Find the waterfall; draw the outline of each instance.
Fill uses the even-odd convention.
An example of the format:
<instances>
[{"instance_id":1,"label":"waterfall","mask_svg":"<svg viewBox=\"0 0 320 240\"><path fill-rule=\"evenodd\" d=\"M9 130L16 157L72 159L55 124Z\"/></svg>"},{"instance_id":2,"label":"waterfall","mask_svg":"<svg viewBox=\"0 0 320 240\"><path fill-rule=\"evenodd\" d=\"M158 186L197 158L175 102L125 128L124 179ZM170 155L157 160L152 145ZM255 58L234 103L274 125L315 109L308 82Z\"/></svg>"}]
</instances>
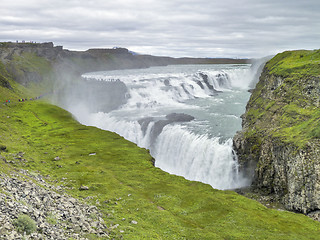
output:
<instances>
[{"instance_id":1,"label":"waterfall","mask_svg":"<svg viewBox=\"0 0 320 240\"><path fill-rule=\"evenodd\" d=\"M94 126L117 133L141 147L148 148L155 159L155 166L173 174L184 176L186 179L200 181L219 189L230 189L242 187L248 185L249 181L239 172L237 158L232 148L232 137L241 126L240 115L244 112L245 104L249 96L246 89L251 80L250 66L219 66L206 66L206 68L195 66L191 69L181 66L177 69L171 69L170 67L152 68L148 70L128 70L85 74L84 78L88 81L114 82L125 84L127 92L122 91L123 96L119 99L126 99L119 108L104 112L82 113L78 110L68 108L81 123Z\"/></svg>"},{"instance_id":2,"label":"waterfall","mask_svg":"<svg viewBox=\"0 0 320 240\"><path fill-rule=\"evenodd\" d=\"M156 160L156 166L170 173L183 176L187 179L207 183L219 189L226 189L243 187L248 184L247 180L241 177L239 174L236 156L233 152L232 147L232 138L222 143L219 142L219 138L210 139L205 135L196 135L184 129L181 126L175 125L173 126L167 126L160 135L157 141L157 145L155 149L152 153Z\"/></svg>"}]
</instances>

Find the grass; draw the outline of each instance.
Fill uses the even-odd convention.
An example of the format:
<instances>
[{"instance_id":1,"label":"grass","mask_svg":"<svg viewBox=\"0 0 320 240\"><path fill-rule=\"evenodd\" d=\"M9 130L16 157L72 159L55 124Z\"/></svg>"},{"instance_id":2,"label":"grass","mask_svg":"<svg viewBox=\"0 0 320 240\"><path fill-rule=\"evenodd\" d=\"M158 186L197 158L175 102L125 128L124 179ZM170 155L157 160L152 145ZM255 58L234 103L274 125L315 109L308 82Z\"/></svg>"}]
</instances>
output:
<instances>
[{"instance_id":1,"label":"grass","mask_svg":"<svg viewBox=\"0 0 320 240\"><path fill-rule=\"evenodd\" d=\"M1 84L0 85L0 104L5 103L8 99L12 102L18 102L19 98L26 98L28 99L32 97L39 96L37 95L44 91L44 87L35 86L37 87L28 87L28 88L19 84L13 80L11 75L7 72L6 68L3 63L2 64L0 60L0 83L2 82L6 82L6 84ZM6 87L7 85L8 83L10 86L10 88Z\"/></svg>"},{"instance_id":2,"label":"grass","mask_svg":"<svg viewBox=\"0 0 320 240\"><path fill-rule=\"evenodd\" d=\"M54 225L58 223L59 221L53 212L49 212L47 215L46 220L49 224Z\"/></svg>"},{"instance_id":3,"label":"grass","mask_svg":"<svg viewBox=\"0 0 320 240\"><path fill-rule=\"evenodd\" d=\"M37 95L41 95L41 94L45 93L46 89L52 89L53 87L54 81L53 81L56 77L52 65L50 61L42 57L37 56L36 53L24 52L20 55L14 54L11 61L7 63L6 67L9 71L15 80L22 81L25 88L21 93L25 93L20 97L26 97L25 94L30 93ZM30 75L26 81L28 83L23 83L25 78L28 74Z\"/></svg>"},{"instance_id":4,"label":"grass","mask_svg":"<svg viewBox=\"0 0 320 240\"><path fill-rule=\"evenodd\" d=\"M35 72L39 73L40 75L44 75L49 74L47 73L51 71L51 63L47 60L43 58L38 56L34 53L25 52L21 54L23 55L13 55L13 60L9 63L12 65L17 69L20 71L24 71Z\"/></svg>"},{"instance_id":5,"label":"grass","mask_svg":"<svg viewBox=\"0 0 320 240\"><path fill-rule=\"evenodd\" d=\"M110 234L117 239L121 235L126 239L317 239L320 232L320 224L300 214L278 211L267 208L255 201L247 199L231 191L222 191L213 189L208 185L197 182L188 181L183 178L166 173L159 169L152 166L151 157L147 150L140 148L116 134L91 127L83 126L76 122L68 112L42 101L28 101L30 102L1 105L0 113L0 145L5 145L8 151L0 153L9 159L11 153L25 152L24 158L28 160L26 165L18 163L10 164L1 163L1 171L9 171L13 168L26 168L32 172L40 171L44 175L48 174L55 180L69 188L68 192L78 198L92 197L92 203L100 202L98 206L104 214L108 226L117 224L121 225ZM89 187L89 191L78 191L81 184ZM53 161L58 155L62 160ZM132 219L139 224L131 224ZM88 155L95 152L97 155Z\"/></svg>"},{"instance_id":6,"label":"grass","mask_svg":"<svg viewBox=\"0 0 320 240\"><path fill-rule=\"evenodd\" d=\"M320 50L315 50L311 51L305 50L300 50L296 51L288 51L278 54L267 63L266 66L269 70L271 74L273 74L284 77L288 77L296 79L303 77L308 77L312 76L316 77L320 77Z\"/></svg>"}]
</instances>

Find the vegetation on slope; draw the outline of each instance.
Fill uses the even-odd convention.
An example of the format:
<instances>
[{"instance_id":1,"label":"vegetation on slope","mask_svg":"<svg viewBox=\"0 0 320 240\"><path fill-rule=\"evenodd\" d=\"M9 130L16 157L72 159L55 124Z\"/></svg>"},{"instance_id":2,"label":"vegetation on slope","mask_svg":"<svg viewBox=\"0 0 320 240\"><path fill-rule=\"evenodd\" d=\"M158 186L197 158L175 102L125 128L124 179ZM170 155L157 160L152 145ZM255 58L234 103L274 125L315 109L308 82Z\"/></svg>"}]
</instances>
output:
<instances>
[{"instance_id":1,"label":"vegetation on slope","mask_svg":"<svg viewBox=\"0 0 320 240\"><path fill-rule=\"evenodd\" d=\"M221 191L213 189L208 185L197 182L188 181L181 177L168 174L152 165L152 159L147 150L140 148L116 134L91 127L83 126L74 120L68 112L42 101L15 102L0 105L0 145L6 146L7 151L0 153L11 164L0 161L0 171L8 172L12 169L24 168L35 174L39 172L44 175L48 174L58 184L63 184L68 188L68 192L75 197L88 199L98 206L105 215L105 221L109 226L120 225L113 229L112 236L119 239L122 235L124 239L317 239L320 232L320 227L319 223L299 214L268 209L255 201L247 199L231 191ZM13 90L1 87L1 102L3 97L11 97L18 98L24 95L18 85L12 82ZM29 162L21 162L13 157L16 152L24 152L24 158ZM89 186L89 190L85 191L78 190L81 185ZM55 161L56 156L61 160Z\"/></svg>"},{"instance_id":2,"label":"vegetation on slope","mask_svg":"<svg viewBox=\"0 0 320 240\"><path fill-rule=\"evenodd\" d=\"M19 98L24 97L29 97L35 94L32 90L24 87L14 81L13 80L11 76L7 71L4 64L0 61L0 104L5 103L7 99L8 100L14 101L18 101Z\"/></svg>"},{"instance_id":3,"label":"vegetation on slope","mask_svg":"<svg viewBox=\"0 0 320 240\"><path fill-rule=\"evenodd\" d=\"M283 77L288 77L292 78L297 79L305 77L320 77L320 50L315 50L311 51L307 50L299 50L297 51L288 51L278 54L268 62L266 66L269 70L270 74L274 74Z\"/></svg>"},{"instance_id":4,"label":"vegetation on slope","mask_svg":"<svg viewBox=\"0 0 320 240\"><path fill-rule=\"evenodd\" d=\"M34 94L40 95L45 90L52 89L53 87L55 75L54 74L52 63L48 60L42 57L37 56L35 53L29 52L22 52L20 55L14 54L11 61L7 64L7 68L13 77L15 81L19 83L24 86L28 87Z\"/></svg>"},{"instance_id":5,"label":"vegetation on slope","mask_svg":"<svg viewBox=\"0 0 320 240\"><path fill-rule=\"evenodd\" d=\"M320 89L319 85L320 77L320 50L309 51L305 50L289 51L277 55L267 63L261 79L252 95L247 107L248 110L245 116L248 128L246 133L247 137L253 136L268 137L267 133L271 133L273 137L277 137L283 141L292 143L297 146L303 147L310 140L317 141L320 137L320 129L319 120L320 116L319 103L319 95Z\"/></svg>"}]
</instances>

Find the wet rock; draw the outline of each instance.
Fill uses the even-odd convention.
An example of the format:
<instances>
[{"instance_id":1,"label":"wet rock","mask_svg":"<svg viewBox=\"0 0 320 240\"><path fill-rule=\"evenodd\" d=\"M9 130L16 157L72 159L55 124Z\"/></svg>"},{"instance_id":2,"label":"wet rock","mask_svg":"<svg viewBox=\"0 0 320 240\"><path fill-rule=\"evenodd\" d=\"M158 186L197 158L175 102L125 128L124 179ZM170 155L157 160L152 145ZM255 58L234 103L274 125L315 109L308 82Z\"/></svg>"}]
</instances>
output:
<instances>
[{"instance_id":1,"label":"wet rock","mask_svg":"<svg viewBox=\"0 0 320 240\"><path fill-rule=\"evenodd\" d=\"M145 135L149 124L153 121L154 121L154 118L152 117L149 117L145 118L138 120L139 125L140 123L141 129L142 130L144 135Z\"/></svg>"},{"instance_id":2,"label":"wet rock","mask_svg":"<svg viewBox=\"0 0 320 240\"><path fill-rule=\"evenodd\" d=\"M176 122L188 122L194 120L194 117L190 115L182 113L173 113L166 115L166 118L171 121Z\"/></svg>"},{"instance_id":3,"label":"wet rock","mask_svg":"<svg viewBox=\"0 0 320 240\"><path fill-rule=\"evenodd\" d=\"M165 126L172 123L177 122L188 122L194 120L194 117L190 115L182 113L171 113L166 116L166 120L159 120L156 122L155 123L152 130L151 131L151 137L152 141L150 142L155 142L155 140L160 134Z\"/></svg>"}]
</instances>

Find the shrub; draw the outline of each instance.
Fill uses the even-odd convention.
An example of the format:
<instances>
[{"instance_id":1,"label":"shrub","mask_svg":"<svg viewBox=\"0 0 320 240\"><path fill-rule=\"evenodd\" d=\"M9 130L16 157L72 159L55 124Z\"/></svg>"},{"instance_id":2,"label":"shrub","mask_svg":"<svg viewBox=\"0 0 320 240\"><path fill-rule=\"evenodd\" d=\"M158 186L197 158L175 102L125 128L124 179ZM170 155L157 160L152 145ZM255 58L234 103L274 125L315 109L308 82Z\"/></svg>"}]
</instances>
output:
<instances>
[{"instance_id":1,"label":"shrub","mask_svg":"<svg viewBox=\"0 0 320 240\"><path fill-rule=\"evenodd\" d=\"M14 221L13 225L14 224L16 228L19 233L24 233L24 232L29 235L30 234L36 230L36 225L35 221L30 218L29 216L25 215L21 215Z\"/></svg>"},{"instance_id":2,"label":"shrub","mask_svg":"<svg viewBox=\"0 0 320 240\"><path fill-rule=\"evenodd\" d=\"M0 151L6 151L7 150L6 146L0 144Z\"/></svg>"}]
</instances>

